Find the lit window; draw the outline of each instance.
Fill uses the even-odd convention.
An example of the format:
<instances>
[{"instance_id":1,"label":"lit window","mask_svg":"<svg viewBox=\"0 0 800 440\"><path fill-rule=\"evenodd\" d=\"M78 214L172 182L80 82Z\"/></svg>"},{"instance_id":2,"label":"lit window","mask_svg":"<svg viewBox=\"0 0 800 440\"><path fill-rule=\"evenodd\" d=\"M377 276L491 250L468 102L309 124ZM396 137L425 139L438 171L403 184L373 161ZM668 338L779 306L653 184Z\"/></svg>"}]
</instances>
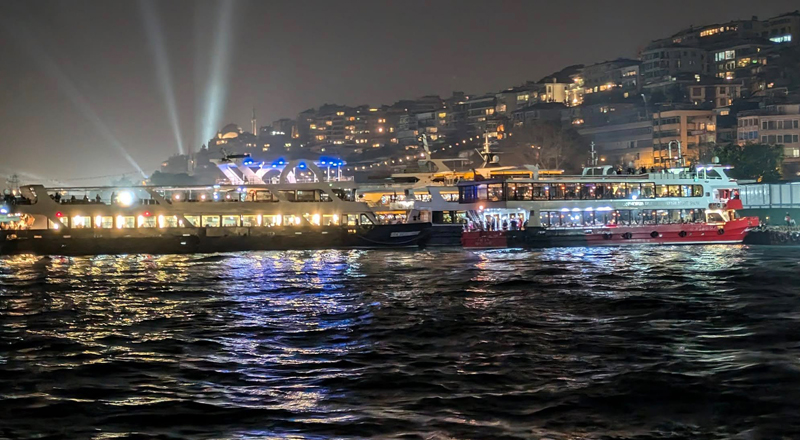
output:
<instances>
[{"instance_id":1,"label":"lit window","mask_svg":"<svg viewBox=\"0 0 800 440\"><path fill-rule=\"evenodd\" d=\"M786 35L778 36L769 38L771 39L769 40L776 43L787 43L792 41L792 35L788 34Z\"/></svg>"}]
</instances>

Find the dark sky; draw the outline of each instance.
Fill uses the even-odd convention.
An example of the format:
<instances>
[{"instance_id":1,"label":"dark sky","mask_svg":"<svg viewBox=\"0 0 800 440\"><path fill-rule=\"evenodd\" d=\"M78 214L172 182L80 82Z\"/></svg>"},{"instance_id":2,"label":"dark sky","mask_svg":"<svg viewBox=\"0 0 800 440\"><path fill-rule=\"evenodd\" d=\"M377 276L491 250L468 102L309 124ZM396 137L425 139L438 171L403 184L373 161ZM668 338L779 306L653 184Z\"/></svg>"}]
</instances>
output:
<instances>
[{"instance_id":1,"label":"dark sky","mask_svg":"<svg viewBox=\"0 0 800 440\"><path fill-rule=\"evenodd\" d=\"M203 131L213 133L228 121L249 129L251 108L255 107L260 126L282 117L294 117L299 111L325 103L377 105L428 94L447 96L454 90L476 93L495 91L541 77L570 64L595 62L618 57L634 57L648 41L669 35L689 25L701 25L757 15L762 19L799 8L798 0L702 0L660 2L617 0L528 1L412 0L384 1L231 1L227 6L221 2L168 0L152 3L148 16L146 4L128 0L8 1L0 2L0 175L12 171L61 180L130 172L135 168L123 157L126 150L148 175L167 157L179 151L164 90L172 89L180 135L185 148L199 148ZM157 62L158 33L145 29L160 29L167 68ZM212 73L217 77L215 92L208 92ZM155 17L158 23L146 22L145 16ZM217 121L213 128L205 121Z\"/></svg>"}]
</instances>

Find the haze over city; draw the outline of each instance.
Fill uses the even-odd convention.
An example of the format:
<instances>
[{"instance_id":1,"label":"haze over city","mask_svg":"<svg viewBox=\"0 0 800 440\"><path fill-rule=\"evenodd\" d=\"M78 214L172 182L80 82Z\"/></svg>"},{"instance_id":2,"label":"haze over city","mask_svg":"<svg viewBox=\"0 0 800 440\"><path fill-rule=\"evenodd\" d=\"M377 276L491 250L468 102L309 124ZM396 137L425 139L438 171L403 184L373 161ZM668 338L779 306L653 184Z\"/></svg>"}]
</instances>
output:
<instances>
[{"instance_id":1,"label":"haze over city","mask_svg":"<svg viewBox=\"0 0 800 440\"><path fill-rule=\"evenodd\" d=\"M5 86L0 93L2 174L20 173L23 177L64 180L135 172L138 165L147 176L169 155L197 149L228 121L246 126L254 106L261 124L327 103L379 105L429 94L449 95L454 90L476 93L495 91L541 77L570 64L586 64L621 57L634 57L646 43L693 24L700 25L756 15L767 17L797 8L795 1L705 1L701 9L691 0L657 4L628 1L607 4L593 1L555 2L398 1L381 3L358 1L342 3L229 1L225 2L53 1L26 1L1 4L0 75Z\"/></svg>"}]
</instances>

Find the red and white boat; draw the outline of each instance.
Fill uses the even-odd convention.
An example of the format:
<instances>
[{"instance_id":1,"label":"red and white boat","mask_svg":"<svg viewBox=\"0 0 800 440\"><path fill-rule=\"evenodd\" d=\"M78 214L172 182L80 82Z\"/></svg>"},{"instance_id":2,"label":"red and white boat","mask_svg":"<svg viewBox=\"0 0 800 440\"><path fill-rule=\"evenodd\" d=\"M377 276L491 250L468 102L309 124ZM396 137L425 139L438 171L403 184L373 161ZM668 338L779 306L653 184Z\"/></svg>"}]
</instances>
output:
<instances>
[{"instance_id":1,"label":"red and white boat","mask_svg":"<svg viewBox=\"0 0 800 440\"><path fill-rule=\"evenodd\" d=\"M680 167L656 172L633 174L617 174L610 166L586 168L581 176L546 176L542 178L526 168L519 178L505 169L502 176L491 176L485 180L466 181L458 184L460 208L467 212L468 224L462 236L462 246L469 248L489 248L628 245L637 244L734 244L742 242L747 232L760 224L757 217L738 217L735 211L742 208L736 181L727 176L725 167L718 165L699 165L691 168Z\"/></svg>"}]
</instances>

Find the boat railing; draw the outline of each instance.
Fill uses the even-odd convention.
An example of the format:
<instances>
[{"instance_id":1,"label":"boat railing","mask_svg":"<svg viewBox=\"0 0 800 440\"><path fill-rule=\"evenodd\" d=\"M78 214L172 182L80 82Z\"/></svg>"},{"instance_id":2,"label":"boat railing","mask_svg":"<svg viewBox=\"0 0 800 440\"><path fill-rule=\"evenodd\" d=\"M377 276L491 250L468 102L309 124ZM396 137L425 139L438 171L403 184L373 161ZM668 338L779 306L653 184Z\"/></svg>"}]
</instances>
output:
<instances>
[{"instance_id":1,"label":"boat railing","mask_svg":"<svg viewBox=\"0 0 800 440\"><path fill-rule=\"evenodd\" d=\"M657 173L635 174L592 175L566 175L551 177L549 176L545 179L538 180L557 181L595 181L618 180L701 180L701 174L694 172L681 172L677 173L671 172L655 172ZM722 180L722 176L709 176L702 176L702 180Z\"/></svg>"}]
</instances>

